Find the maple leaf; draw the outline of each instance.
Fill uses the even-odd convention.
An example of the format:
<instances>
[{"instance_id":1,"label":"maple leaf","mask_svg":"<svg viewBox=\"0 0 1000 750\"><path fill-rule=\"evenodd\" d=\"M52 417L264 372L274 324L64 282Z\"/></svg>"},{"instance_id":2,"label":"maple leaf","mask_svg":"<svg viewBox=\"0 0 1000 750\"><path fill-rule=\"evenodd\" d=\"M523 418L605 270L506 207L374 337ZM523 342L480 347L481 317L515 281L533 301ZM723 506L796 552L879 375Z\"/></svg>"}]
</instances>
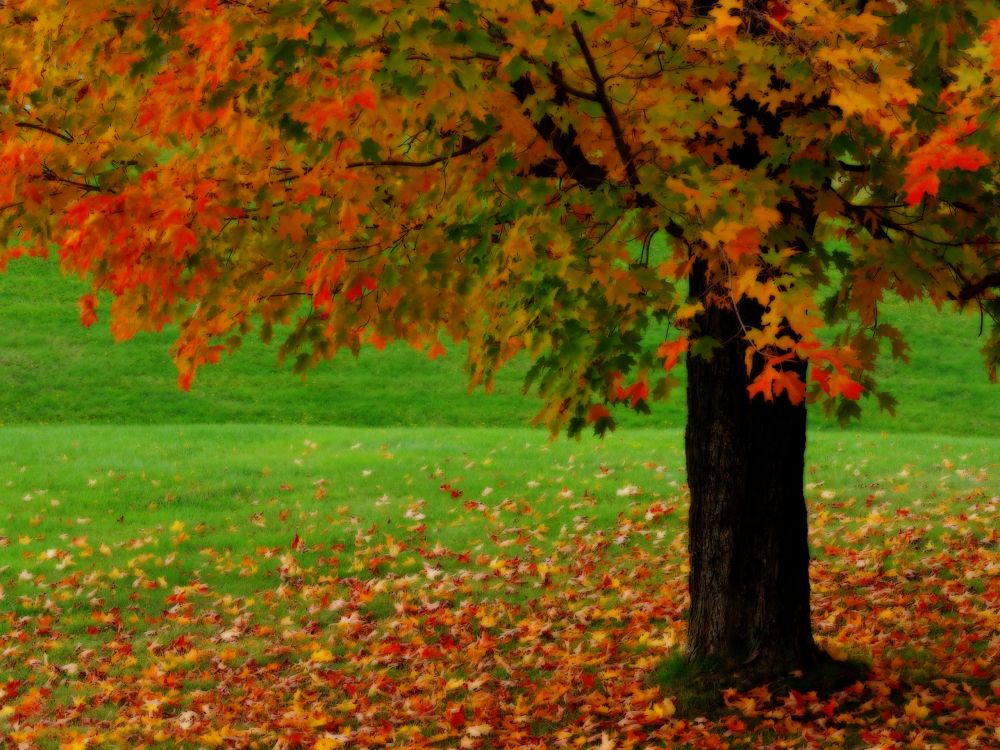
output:
<instances>
[{"instance_id":1,"label":"maple leaf","mask_svg":"<svg viewBox=\"0 0 1000 750\"><path fill-rule=\"evenodd\" d=\"M762 396L765 401L772 401L774 397L774 382L778 375L778 371L772 366L768 366L761 372L747 388L748 395L752 398L758 395Z\"/></svg>"},{"instance_id":2,"label":"maple leaf","mask_svg":"<svg viewBox=\"0 0 1000 750\"><path fill-rule=\"evenodd\" d=\"M593 404L588 408L587 421L590 423L595 423L603 419L607 419L611 417L609 410L601 404Z\"/></svg>"},{"instance_id":3,"label":"maple leaf","mask_svg":"<svg viewBox=\"0 0 1000 750\"><path fill-rule=\"evenodd\" d=\"M78 302L80 311L80 323L86 327L91 327L97 320L96 308L98 307L98 299L96 295L92 294L86 294L81 297Z\"/></svg>"},{"instance_id":4,"label":"maple leaf","mask_svg":"<svg viewBox=\"0 0 1000 750\"><path fill-rule=\"evenodd\" d=\"M352 95L347 99L347 105L356 106L373 111L376 110L376 97L375 92L369 89Z\"/></svg>"},{"instance_id":5,"label":"maple leaf","mask_svg":"<svg viewBox=\"0 0 1000 750\"><path fill-rule=\"evenodd\" d=\"M787 370L781 370L776 375L773 381L773 387L776 395L786 394L789 401L793 404L799 404L803 402L806 393L805 384L797 373Z\"/></svg>"},{"instance_id":6,"label":"maple leaf","mask_svg":"<svg viewBox=\"0 0 1000 750\"><path fill-rule=\"evenodd\" d=\"M465 710L463 704L450 704L445 711L445 720L453 729L460 730L465 726L466 722Z\"/></svg>"},{"instance_id":7,"label":"maple leaf","mask_svg":"<svg viewBox=\"0 0 1000 750\"><path fill-rule=\"evenodd\" d=\"M851 378L847 373L837 372L831 378L831 392L838 393L848 400L858 400L863 392L863 387Z\"/></svg>"},{"instance_id":8,"label":"maple leaf","mask_svg":"<svg viewBox=\"0 0 1000 750\"><path fill-rule=\"evenodd\" d=\"M644 380L639 380L627 387L619 386L615 392L616 400L620 401L622 400L629 399L633 408L637 406L640 401L648 400L649 392L648 382Z\"/></svg>"},{"instance_id":9,"label":"maple leaf","mask_svg":"<svg viewBox=\"0 0 1000 750\"><path fill-rule=\"evenodd\" d=\"M779 23L783 21L790 15L790 11L786 5L779 0L771 0L768 6L768 15Z\"/></svg>"},{"instance_id":10,"label":"maple leaf","mask_svg":"<svg viewBox=\"0 0 1000 750\"><path fill-rule=\"evenodd\" d=\"M340 215L340 225L342 230L348 234L352 233L359 225L357 214L353 205L350 201L344 201L341 208Z\"/></svg>"},{"instance_id":11,"label":"maple leaf","mask_svg":"<svg viewBox=\"0 0 1000 750\"><path fill-rule=\"evenodd\" d=\"M927 718L930 712L929 708L921 704L920 700L915 697L905 705L905 714L910 717L920 720Z\"/></svg>"},{"instance_id":12,"label":"maple leaf","mask_svg":"<svg viewBox=\"0 0 1000 750\"><path fill-rule=\"evenodd\" d=\"M758 250L762 237L760 230L755 227L746 227L739 230L731 241L727 242L724 248L727 255L735 262L739 262L742 257Z\"/></svg>"},{"instance_id":13,"label":"maple leaf","mask_svg":"<svg viewBox=\"0 0 1000 750\"><path fill-rule=\"evenodd\" d=\"M283 239L287 239L297 243L302 241L306 234L306 227L312 223L313 219L312 215L297 209L284 212L279 218L277 230L277 236Z\"/></svg>"},{"instance_id":14,"label":"maple leaf","mask_svg":"<svg viewBox=\"0 0 1000 750\"><path fill-rule=\"evenodd\" d=\"M193 231L187 225L180 225L173 230L172 237L173 256L178 259L184 257L188 248L196 247L198 243L197 238Z\"/></svg>"},{"instance_id":15,"label":"maple leaf","mask_svg":"<svg viewBox=\"0 0 1000 750\"><path fill-rule=\"evenodd\" d=\"M663 366L664 370L668 371L674 368L677 364L681 355L688 351L689 345L688 337L682 337L673 341L666 341L659 346L656 353L657 357L663 359Z\"/></svg>"}]
</instances>

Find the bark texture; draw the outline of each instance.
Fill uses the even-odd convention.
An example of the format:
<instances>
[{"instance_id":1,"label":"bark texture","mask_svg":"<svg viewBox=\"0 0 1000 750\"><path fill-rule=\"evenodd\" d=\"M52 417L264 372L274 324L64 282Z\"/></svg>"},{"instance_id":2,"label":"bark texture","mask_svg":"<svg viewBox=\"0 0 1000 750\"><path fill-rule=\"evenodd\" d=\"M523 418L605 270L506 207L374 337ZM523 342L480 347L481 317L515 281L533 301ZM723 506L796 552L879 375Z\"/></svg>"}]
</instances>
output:
<instances>
[{"instance_id":1,"label":"bark texture","mask_svg":"<svg viewBox=\"0 0 1000 750\"><path fill-rule=\"evenodd\" d=\"M691 499L689 535L691 609L688 634L688 660L766 680L794 669L808 669L820 657L811 633L807 519L803 488L804 454L806 443L806 405L793 406L784 396L769 403L757 395L751 402L747 395L746 346L739 326L756 313L752 308L742 309L739 317L732 309L709 308L696 322L701 332L723 343L711 359L688 357L686 457ZM691 279L693 297L705 293L704 278L696 272Z\"/></svg>"}]
</instances>

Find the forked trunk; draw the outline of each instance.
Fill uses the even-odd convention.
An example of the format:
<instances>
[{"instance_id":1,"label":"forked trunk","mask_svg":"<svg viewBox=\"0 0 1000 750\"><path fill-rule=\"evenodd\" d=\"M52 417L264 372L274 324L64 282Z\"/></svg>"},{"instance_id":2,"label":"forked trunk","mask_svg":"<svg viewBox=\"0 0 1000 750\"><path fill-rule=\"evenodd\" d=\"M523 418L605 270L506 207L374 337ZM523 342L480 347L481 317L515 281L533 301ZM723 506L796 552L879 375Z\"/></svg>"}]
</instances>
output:
<instances>
[{"instance_id":1,"label":"forked trunk","mask_svg":"<svg viewBox=\"0 0 1000 750\"><path fill-rule=\"evenodd\" d=\"M806 443L806 405L793 405L783 396L767 403L760 395L750 401L741 321L732 310L710 308L696 321L702 333L722 342L709 360L691 356L688 361L686 457L691 499L689 534L691 612L688 633L688 659L712 670L733 670L752 678L767 679L813 665L819 654L811 632L807 519L803 488L804 455ZM701 294L700 279L692 278L692 295Z\"/></svg>"}]
</instances>

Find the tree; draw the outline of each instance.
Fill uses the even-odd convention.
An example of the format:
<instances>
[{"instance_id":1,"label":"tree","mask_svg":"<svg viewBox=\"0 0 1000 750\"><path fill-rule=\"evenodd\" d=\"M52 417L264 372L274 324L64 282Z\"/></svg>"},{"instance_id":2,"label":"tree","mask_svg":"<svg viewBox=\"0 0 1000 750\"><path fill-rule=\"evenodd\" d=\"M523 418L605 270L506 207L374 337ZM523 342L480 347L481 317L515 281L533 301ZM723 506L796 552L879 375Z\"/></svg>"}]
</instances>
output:
<instances>
[{"instance_id":1,"label":"tree","mask_svg":"<svg viewBox=\"0 0 1000 750\"><path fill-rule=\"evenodd\" d=\"M471 383L488 387L497 369L520 352L534 361L527 382L545 401L538 419L554 431L613 428L612 405L644 411L679 384L673 368L686 358L691 576L690 658L764 678L812 664L819 656L811 634L803 466L807 401L845 419L857 414L862 395L891 410L871 373L882 348L905 358L906 342L878 313L884 294L977 308L994 322L983 354L993 373L1000 358L996 146L999 25L994 4L984 1L688 0L345 0L341 3L108 0L8 0L3 6L0 220L7 243L2 259L57 251L62 265L113 296L110 325L119 338L180 321L175 353L181 387L188 388L198 366L237 346L256 326L264 340L283 330L280 351L302 371L336 354L403 339L437 357L447 338L468 342ZM80 299L83 324L96 321L97 295Z\"/></svg>"}]
</instances>

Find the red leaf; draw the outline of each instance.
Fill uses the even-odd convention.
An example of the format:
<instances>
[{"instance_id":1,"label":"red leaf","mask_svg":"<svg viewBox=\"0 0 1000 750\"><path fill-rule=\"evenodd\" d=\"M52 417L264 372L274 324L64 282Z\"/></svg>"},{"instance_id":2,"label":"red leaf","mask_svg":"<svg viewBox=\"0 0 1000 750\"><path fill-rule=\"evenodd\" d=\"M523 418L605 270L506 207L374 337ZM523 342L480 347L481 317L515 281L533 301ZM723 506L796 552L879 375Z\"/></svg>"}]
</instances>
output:
<instances>
[{"instance_id":1,"label":"red leaf","mask_svg":"<svg viewBox=\"0 0 1000 750\"><path fill-rule=\"evenodd\" d=\"M775 395L780 395L784 392L792 404L800 404L805 397L805 385L797 373L785 370L777 372L774 381L774 387Z\"/></svg>"},{"instance_id":2,"label":"red leaf","mask_svg":"<svg viewBox=\"0 0 1000 750\"><path fill-rule=\"evenodd\" d=\"M991 163L990 158L976 147L967 147L949 153L943 163L943 168L950 168L961 169L969 171L975 171L982 167Z\"/></svg>"},{"instance_id":3,"label":"red leaf","mask_svg":"<svg viewBox=\"0 0 1000 750\"><path fill-rule=\"evenodd\" d=\"M649 390L648 385L644 380L640 380L630 386L624 388L620 386L617 390L616 396L617 400L629 399L633 408L641 401L648 399Z\"/></svg>"},{"instance_id":4,"label":"red leaf","mask_svg":"<svg viewBox=\"0 0 1000 750\"><path fill-rule=\"evenodd\" d=\"M428 350L428 356L431 360L435 360L437 358L446 354L446 350L444 346L439 342L435 341Z\"/></svg>"},{"instance_id":5,"label":"red leaf","mask_svg":"<svg viewBox=\"0 0 1000 750\"><path fill-rule=\"evenodd\" d=\"M768 11L769 15L776 21L781 22L790 15L790 11L783 3L778 0L774 0L769 4Z\"/></svg>"},{"instance_id":6,"label":"red leaf","mask_svg":"<svg viewBox=\"0 0 1000 750\"><path fill-rule=\"evenodd\" d=\"M193 231L185 225L181 225L174 230L173 237L173 253L175 258L179 259L184 256L187 248L197 246L197 238Z\"/></svg>"},{"instance_id":7,"label":"red leaf","mask_svg":"<svg viewBox=\"0 0 1000 750\"><path fill-rule=\"evenodd\" d=\"M587 416L588 423L594 423L602 419L606 419L610 417L610 413L608 409L602 405L598 404L590 405Z\"/></svg>"},{"instance_id":8,"label":"red leaf","mask_svg":"<svg viewBox=\"0 0 1000 750\"><path fill-rule=\"evenodd\" d=\"M92 294L86 294L81 297L78 303L80 310L80 320L82 325L86 327L92 326L97 320L96 309L98 305L98 299L96 295Z\"/></svg>"},{"instance_id":9,"label":"red leaf","mask_svg":"<svg viewBox=\"0 0 1000 750\"><path fill-rule=\"evenodd\" d=\"M455 729L461 729L466 723L464 708L463 704L457 704L459 705L449 707L445 712L445 720Z\"/></svg>"},{"instance_id":10,"label":"red leaf","mask_svg":"<svg viewBox=\"0 0 1000 750\"><path fill-rule=\"evenodd\" d=\"M362 276L358 282L348 289L345 295L347 300L353 302L362 296L364 290L373 291L377 285L377 280L371 276ZM444 348L437 342L431 349L430 355L432 359L444 353Z\"/></svg>"},{"instance_id":11,"label":"red leaf","mask_svg":"<svg viewBox=\"0 0 1000 750\"><path fill-rule=\"evenodd\" d=\"M348 105L354 105L374 111L376 108L376 102L374 92L370 90L366 90L352 95L347 101Z\"/></svg>"},{"instance_id":12,"label":"red leaf","mask_svg":"<svg viewBox=\"0 0 1000 750\"><path fill-rule=\"evenodd\" d=\"M863 392L863 387L846 374L837 374L835 377L835 387L844 398L851 400L858 400Z\"/></svg>"}]
</instances>

